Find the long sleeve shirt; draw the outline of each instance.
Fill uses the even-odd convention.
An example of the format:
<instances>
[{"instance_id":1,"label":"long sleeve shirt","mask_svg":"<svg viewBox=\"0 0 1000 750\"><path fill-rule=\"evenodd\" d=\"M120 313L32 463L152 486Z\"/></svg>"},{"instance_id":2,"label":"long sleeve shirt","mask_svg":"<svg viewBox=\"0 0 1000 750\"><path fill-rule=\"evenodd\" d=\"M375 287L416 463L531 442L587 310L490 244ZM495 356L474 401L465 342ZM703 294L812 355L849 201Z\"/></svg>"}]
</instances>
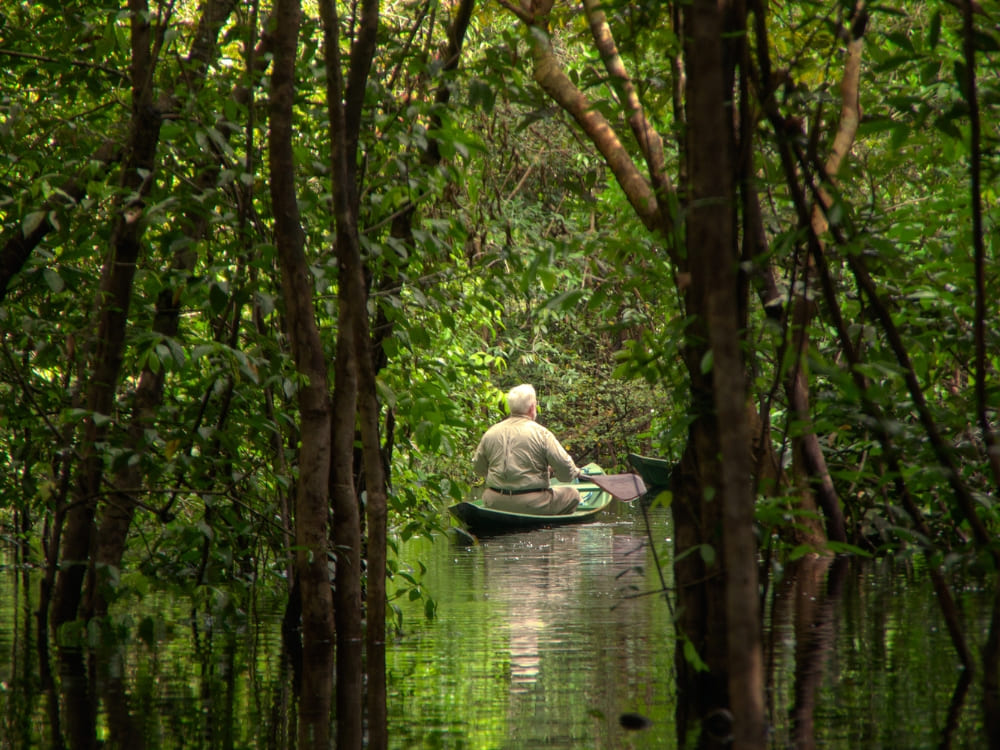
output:
<instances>
[{"instance_id":1,"label":"long sleeve shirt","mask_svg":"<svg viewBox=\"0 0 1000 750\"><path fill-rule=\"evenodd\" d=\"M511 490L544 489L549 487L549 466L559 480L568 482L580 475L581 471L553 434L549 430L528 417L520 416L511 416L489 428L480 440L473 459L473 468L477 475L485 477L487 487Z\"/></svg>"}]
</instances>

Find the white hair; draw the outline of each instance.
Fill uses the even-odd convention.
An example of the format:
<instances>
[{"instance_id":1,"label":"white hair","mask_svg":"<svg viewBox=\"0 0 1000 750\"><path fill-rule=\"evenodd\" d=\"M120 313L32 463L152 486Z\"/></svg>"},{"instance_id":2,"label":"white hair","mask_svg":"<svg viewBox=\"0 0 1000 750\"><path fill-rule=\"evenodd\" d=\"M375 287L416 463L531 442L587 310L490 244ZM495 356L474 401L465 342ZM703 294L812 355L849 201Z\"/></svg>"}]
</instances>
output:
<instances>
[{"instance_id":1,"label":"white hair","mask_svg":"<svg viewBox=\"0 0 1000 750\"><path fill-rule=\"evenodd\" d=\"M533 386L529 384L521 384L511 389L507 395L507 401L510 412L512 416L527 416L530 412L532 407L537 404L537 399L536 392Z\"/></svg>"}]
</instances>

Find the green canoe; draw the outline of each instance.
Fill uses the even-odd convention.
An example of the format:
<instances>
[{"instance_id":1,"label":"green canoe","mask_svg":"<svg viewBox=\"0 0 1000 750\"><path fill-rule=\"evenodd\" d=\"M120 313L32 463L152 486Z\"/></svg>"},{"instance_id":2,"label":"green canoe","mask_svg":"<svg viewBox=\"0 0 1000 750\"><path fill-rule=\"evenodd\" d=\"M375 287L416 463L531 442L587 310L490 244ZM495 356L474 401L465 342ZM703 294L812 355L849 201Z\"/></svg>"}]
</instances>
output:
<instances>
[{"instance_id":1,"label":"green canoe","mask_svg":"<svg viewBox=\"0 0 1000 750\"><path fill-rule=\"evenodd\" d=\"M497 510L483 506L480 495L481 488L467 501L461 502L449 508L450 513L461 522L468 531L477 535L484 535L551 526L581 523L591 521L612 502L613 498L611 494L588 480L573 485L579 489L582 501L573 513L561 515L538 515ZM557 486L562 483L555 482L552 486Z\"/></svg>"},{"instance_id":2,"label":"green canoe","mask_svg":"<svg viewBox=\"0 0 1000 750\"><path fill-rule=\"evenodd\" d=\"M629 463L643 480L650 493L655 494L669 488L671 484L671 476L675 465L666 459L655 457L642 456L630 453L627 457Z\"/></svg>"}]
</instances>

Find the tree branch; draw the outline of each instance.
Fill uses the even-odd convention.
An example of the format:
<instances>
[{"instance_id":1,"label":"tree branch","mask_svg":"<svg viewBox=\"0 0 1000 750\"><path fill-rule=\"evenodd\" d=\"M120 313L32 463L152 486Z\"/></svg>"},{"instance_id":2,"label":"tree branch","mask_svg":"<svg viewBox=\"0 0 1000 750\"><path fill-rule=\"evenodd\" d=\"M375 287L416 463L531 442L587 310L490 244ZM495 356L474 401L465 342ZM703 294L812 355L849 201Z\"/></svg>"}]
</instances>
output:
<instances>
[{"instance_id":1,"label":"tree branch","mask_svg":"<svg viewBox=\"0 0 1000 750\"><path fill-rule=\"evenodd\" d=\"M608 120L596 110L563 70L552 46L550 36L544 23L536 21L531 26L529 35L534 61L534 78L543 90L565 111L570 114L601 153L639 218L648 229L660 231L662 222L656 196L650 184L637 169L631 157Z\"/></svg>"},{"instance_id":2,"label":"tree branch","mask_svg":"<svg viewBox=\"0 0 1000 750\"><path fill-rule=\"evenodd\" d=\"M62 65L69 64L76 67L100 71L124 80L128 80L128 74L118 69L84 60L72 59L64 59L13 50L5 48L0 48L0 56L12 57L42 62Z\"/></svg>"},{"instance_id":3,"label":"tree branch","mask_svg":"<svg viewBox=\"0 0 1000 750\"><path fill-rule=\"evenodd\" d=\"M105 170L122 156L120 147L112 141L105 141L80 173L64 182L37 211L24 218L19 228L4 244L0 254L0 303L5 297L11 280L23 267L34 250L55 227L51 219L52 212L77 205L86 194L86 184L91 174Z\"/></svg>"},{"instance_id":4,"label":"tree branch","mask_svg":"<svg viewBox=\"0 0 1000 750\"><path fill-rule=\"evenodd\" d=\"M584 0L584 4L595 43L608 72L621 88L630 127L643 154L657 197L661 204L661 213L670 216L664 203L667 196L673 196L675 191L666 172L662 139L646 118L635 87L621 58L603 10L603 3L598 0Z\"/></svg>"}]
</instances>

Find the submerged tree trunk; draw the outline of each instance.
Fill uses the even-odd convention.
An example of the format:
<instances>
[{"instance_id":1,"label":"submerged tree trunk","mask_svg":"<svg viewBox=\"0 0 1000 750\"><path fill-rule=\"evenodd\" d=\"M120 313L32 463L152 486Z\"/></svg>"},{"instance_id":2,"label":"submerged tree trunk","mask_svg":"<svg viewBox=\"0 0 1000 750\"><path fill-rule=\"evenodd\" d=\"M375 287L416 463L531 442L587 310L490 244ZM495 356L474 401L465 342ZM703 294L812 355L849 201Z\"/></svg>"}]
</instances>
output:
<instances>
[{"instance_id":1,"label":"submerged tree trunk","mask_svg":"<svg viewBox=\"0 0 1000 750\"><path fill-rule=\"evenodd\" d=\"M350 301L346 287L342 284L338 304L340 310L333 400L332 451L329 484L333 508L333 532L335 571L334 597L336 630L336 747L341 748L361 748L363 735L363 643L360 512L353 479L354 473L353 454L354 450L358 380L354 326L350 324Z\"/></svg>"},{"instance_id":2,"label":"submerged tree trunk","mask_svg":"<svg viewBox=\"0 0 1000 750\"><path fill-rule=\"evenodd\" d=\"M148 8L144 0L130 0L132 60L132 117L128 158L123 166L121 184L131 195L129 204L120 206L111 237L109 256L102 273L97 336L92 357L93 367L87 399L87 409L92 415L85 420L79 451L80 462L60 551L60 569L56 579L51 613L53 627L76 619L82 597L82 586L92 551L94 515L104 479L103 458L97 445L107 431L106 422L112 416L122 362L133 284L144 228L142 200L152 186L156 151L162 117L159 105L152 100L153 66Z\"/></svg>"},{"instance_id":3,"label":"submerged tree trunk","mask_svg":"<svg viewBox=\"0 0 1000 750\"><path fill-rule=\"evenodd\" d=\"M808 750L816 747L815 727L815 711L827 671L827 664L836 652L837 618L850 562L848 556L808 555L787 564L774 595L768 620L769 631L767 681L768 694L776 697L783 692L779 686L788 667L784 664L788 630L794 631L794 703L790 706L783 705L781 701L772 699L769 709L779 722L786 714L790 720L794 748Z\"/></svg>"},{"instance_id":4,"label":"submerged tree trunk","mask_svg":"<svg viewBox=\"0 0 1000 750\"><path fill-rule=\"evenodd\" d=\"M708 663L727 684L727 694L716 708L728 710L733 717L732 740L737 748L763 748L765 744L762 659L757 582L756 538L754 533L749 430L746 418L747 395L740 326L743 319L737 280L736 204L734 150L731 110L732 87L725 74L723 20L720 4L713 0L695 0L689 11L687 59L688 101L687 111L690 188L686 235L692 282L692 312L702 321L709 342L712 399L701 419L715 421L715 440L702 448L719 456L719 477L702 486L701 504L718 506L711 516L720 523L722 535L713 534L724 584L710 587L709 609L721 615L722 626L715 625L717 641L706 644L707 652L717 657L726 654L722 664ZM707 747L715 746L726 733L707 728ZM704 487L714 487L715 497L705 497ZM723 594L723 602L714 599L712 592ZM703 536L701 544L711 543Z\"/></svg>"},{"instance_id":5,"label":"submerged tree trunk","mask_svg":"<svg viewBox=\"0 0 1000 750\"><path fill-rule=\"evenodd\" d=\"M982 649L983 669L983 711L986 718L986 732L991 749L1000 747L1000 585L995 585L991 619L987 639Z\"/></svg>"},{"instance_id":6,"label":"submerged tree trunk","mask_svg":"<svg viewBox=\"0 0 1000 750\"><path fill-rule=\"evenodd\" d=\"M326 360L313 309L313 286L304 249L304 235L298 210L292 135L296 51L301 12L298 0L278 0L275 9L274 62L271 80L270 136L271 172L271 195L275 218L275 238L282 269L282 283L288 334L294 359L302 379L298 394L301 424L299 466L295 506L296 570L301 593L304 664L303 687L298 736L302 747L328 747L330 705L332 698L331 670L334 624L328 558L328 483L331 455L331 423Z\"/></svg>"},{"instance_id":7,"label":"submerged tree trunk","mask_svg":"<svg viewBox=\"0 0 1000 750\"><path fill-rule=\"evenodd\" d=\"M715 483L721 472L717 451L718 441L716 421L711 414L711 386L704 377L692 382L694 394L702 404L688 432L687 443L673 482L674 497L671 506L674 529L674 575L676 583L676 642L675 667L677 674L678 698L675 712L679 747L685 747L689 733L708 717L728 714L725 595L721 555L722 548L721 503ZM720 740L729 734L728 730L719 734Z\"/></svg>"},{"instance_id":8,"label":"submerged tree trunk","mask_svg":"<svg viewBox=\"0 0 1000 750\"><path fill-rule=\"evenodd\" d=\"M85 617L104 615L107 610L107 599L102 579L113 571L119 570L143 483L141 462L129 461L126 467L117 473L113 480L114 491L111 497L103 506L83 609ZM155 425L156 409L162 404L166 374L162 366L155 371L147 365L141 373L133 402L131 419L128 428L128 442L136 452L145 452L145 431ZM206 68L218 54L218 33L233 9L235 0L215 0L205 5L187 61L194 81L203 81ZM177 335L179 327L181 289L169 287L162 290L158 296L152 331L168 339ZM208 217L204 214L183 218L189 242L175 252L171 270L191 272L197 257L191 246L208 231ZM199 184L205 191L215 187L219 169L213 165L200 175Z\"/></svg>"},{"instance_id":9,"label":"submerged tree trunk","mask_svg":"<svg viewBox=\"0 0 1000 750\"><path fill-rule=\"evenodd\" d=\"M365 325L356 333L356 344L360 345L357 355L360 367L359 397L360 423L363 444L367 523L366 610L366 678L368 729L368 747L372 750L384 750L388 745L385 669L386 629L387 505L386 479L383 467L379 430L380 412L377 396L375 374L369 343L367 315L360 319Z\"/></svg>"},{"instance_id":10,"label":"submerged tree trunk","mask_svg":"<svg viewBox=\"0 0 1000 750\"><path fill-rule=\"evenodd\" d=\"M369 391L374 392L374 382L359 381L362 376L374 377L370 359L359 365L368 337L367 305L359 239L355 158L366 82L374 50L378 18L378 0L365 0L360 11L361 22L351 54L346 87L341 65L339 20L333 0L321 0L320 9L323 24L330 141L335 244L334 249L338 264L338 330L330 486L334 505L334 539L336 555L336 746L345 750L361 749L364 739L364 712L366 689L363 668L363 653L361 519L354 475L354 451L360 388L363 410L370 410ZM375 742L381 743L384 730L384 717L374 717ZM362 414L362 431L369 434L367 413ZM384 678L384 666L381 678L376 675L376 695ZM374 497L376 508L384 503L384 488L382 498ZM369 569L369 584L381 588L385 583L372 581ZM375 406L375 441L377 446L377 410ZM384 627L384 609L381 622L373 627Z\"/></svg>"}]
</instances>

